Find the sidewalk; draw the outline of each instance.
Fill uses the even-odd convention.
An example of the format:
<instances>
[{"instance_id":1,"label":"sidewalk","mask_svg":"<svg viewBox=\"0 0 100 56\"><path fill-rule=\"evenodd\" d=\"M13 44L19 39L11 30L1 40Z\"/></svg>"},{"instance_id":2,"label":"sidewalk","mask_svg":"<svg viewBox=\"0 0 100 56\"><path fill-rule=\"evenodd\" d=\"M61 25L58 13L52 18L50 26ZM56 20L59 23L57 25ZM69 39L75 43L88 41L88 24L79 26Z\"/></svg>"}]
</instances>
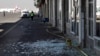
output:
<instances>
[{"instance_id":1,"label":"sidewalk","mask_svg":"<svg viewBox=\"0 0 100 56\"><path fill-rule=\"evenodd\" d=\"M72 48L70 49L66 43L64 39L59 36L52 34L51 35L48 31L47 33L47 29L46 31L47 28L51 33L56 32L56 33L59 31L54 28L55 29L48 29L46 23L45 25L41 20L43 19L36 17L35 17L33 21L32 21L28 18L21 19L18 24L15 25L17 26L15 26L7 33L3 36L2 37L0 40L0 56L80 56L80 55L82 56L82 54L74 48ZM52 32L52 30L56 30L54 31ZM61 33L57 34L59 35Z\"/></svg>"},{"instance_id":2,"label":"sidewalk","mask_svg":"<svg viewBox=\"0 0 100 56\"><path fill-rule=\"evenodd\" d=\"M3 38L0 38L0 56L28 56L26 55L25 55L21 52L25 52L27 49L27 48L23 50L23 48L18 45L21 44L22 46L22 43L33 43L38 41L42 41L43 40L44 41L57 39L62 40L60 37L50 34L46 31L46 27L47 28L44 23L41 22L42 19L40 18L35 17L33 21L32 21L28 18L21 19L19 22L20 23L15 24L17 25L15 26L8 32L1 37Z\"/></svg>"},{"instance_id":3,"label":"sidewalk","mask_svg":"<svg viewBox=\"0 0 100 56\"><path fill-rule=\"evenodd\" d=\"M29 42L31 41L34 42L38 40L42 40L53 39L59 39L61 38L48 33L46 30L47 28L43 22L42 22L41 18L36 18L38 17L34 18L34 20L32 21L29 19L27 19L28 24L27 22L28 25L22 27L27 29L25 30L23 36L22 34L22 38L18 41Z\"/></svg>"},{"instance_id":4,"label":"sidewalk","mask_svg":"<svg viewBox=\"0 0 100 56\"><path fill-rule=\"evenodd\" d=\"M47 32L53 35L55 35L62 38L63 40L64 38L67 44L65 45L68 45L68 41L67 43L68 39L70 39L72 43L72 48L73 48L80 52L81 54L81 56L97 56L95 51L93 49L89 48L80 48L79 49L78 44L79 46L78 41L75 37L74 35L74 37L72 36L67 35L67 36L63 34L65 33L60 32L57 28L49 26L48 27ZM73 56L75 54L71 55ZM78 56L78 55L77 54L77 56ZM80 56L80 55L79 54L79 56Z\"/></svg>"}]
</instances>

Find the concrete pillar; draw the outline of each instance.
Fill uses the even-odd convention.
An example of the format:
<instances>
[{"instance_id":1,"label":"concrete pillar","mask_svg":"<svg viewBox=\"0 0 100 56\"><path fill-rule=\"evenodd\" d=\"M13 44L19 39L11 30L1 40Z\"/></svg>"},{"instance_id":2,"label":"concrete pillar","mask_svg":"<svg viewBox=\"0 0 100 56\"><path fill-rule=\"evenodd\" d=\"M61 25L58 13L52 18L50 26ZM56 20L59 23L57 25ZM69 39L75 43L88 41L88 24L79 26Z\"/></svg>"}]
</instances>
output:
<instances>
[{"instance_id":1,"label":"concrete pillar","mask_svg":"<svg viewBox=\"0 0 100 56\"><path fill-rule=\"evenodd\" d=\"M81 32L81 37L80 37L82 40L83 47L86 48L87 41L88 35L87 31L88 32L87 24L89 23L87 23L86 12L86 0L81 0L81 13L80 26L81 30L80 34ZM83 22L83 23L82 24L82 22Z\"/></svg>"},{"instance_id":2,"label":"concrete pillar","mask_svg":"<svg viewBox=\"0 0 100 56\"><path fill-rule=\"evenodd\" d=\"M79 14L79 44L81 44L82 40L83 37L84 39L82 30L83 26L82 21L83 21L81 15L82 17L81 10L81 0L77 0L80 2L78 2L79 8L79 12L78 10Z\"/></svg>"},{"instance_id":3,"label":"concrete pillar","mask_svg":"<svg viewBox=\"0 0 100 56\"><path fill-rule=\"evenodd\" d=\"M53 21L53 25L51 26L55 27L55 21L56 23L55 19L55 15L56 17L55 12L55 4L56 0L53 0L52 3L53 3L52 8L52 15L53 19L52 17Z\"/></svg>"},{"instance_id":4,"label":"concrete pillar","mask_svg":"<svg viewBox=\"0 0 100 56\"><path fill-rule=\"evenodd\" d=\"M54 0L49 0L49 22L54 28L55 24L55 18L53 17L55 17L54 13L55 15L54 10Z\"/></svg>"},{"instance_id":5,"label":"concrete pillar","mask_svg":"<svg viewBox=\"0 0 100 56\"><path fill-rule=\"evenodd\" d=\"M72 16L71 18L72 12L72 0L69 0L69 16L68 17L70 25L70 33L72 30Z\"/></svg>"},{"instance_id":6,"label":"concrete pillar","mask_svg":"<svg viewBox=\"0 0 100 56\"><path fill-rule=\"evenodd\" d=\"M69 0L61 0L61 23L62 29L61 30L65 35L67 32L67 24L69 20L68 16L69 18Z\"/></svg>"},{"instance_id":7,"label":"concrete pillar","mask_svg":"<svg viewBox=\"0 0 100 56\"><path fill-rule=\"evenodd\" d=\"M42 5L43 17L44 19L45 17L45 13L44 15L45 11L44 5Z\"/></svg>"},{"instance_id":8,"label":"concrete pillar","mask_svg":"<svg viewBox=\"0 0 100 56\"><path fill-rule=\"evenodd\" d=\"M40 9L41 11L41 15L43 19L44 17L44 11L43 4Z\"/></svg>"},{"instance_id":9,"label":"concrete pillar","mask_svg":"<svg viewBox=\"0 0 100 56\"><path fill-rule=\"evenodd\" d=\"M39 7L39 16L42 16L42 7Z\"/></svg>"},{"instance_id":10,"label":"concrete pillar","mask_svg":"<svg viewBox=\"0 0 100 56\"><path fill-rule=\"evenodd\" d=\"M54 9L53 2L54 4L53 0L51 0L50 10L51 12L50 13L51 17L51 21L52 27L54 27L54 23L55 19L54 18L54 13L53 15L54 12L53 7Z\"/></svg>"},{"instance_id":11,"label":"concrete pillar","mask_svg":"<svg viewBox=\"0 0 100 56\"><path fill-rule=\"evenodd\" d=\"M49 0L49 22L51 25L51 0Z\"/></svg>"},{"instance_id":12,"label":"concrete pillar","mask_svg":"<svg viewBox=\"0 0 100 56\"><path fill-rule=\"evenodd\" d=\"M46 14L45 12L46 18L49 18L48 14L49 16L49 1L48 0L44 0L46 1L46 6L45 4L46 8Z\"/></svg>"},{"instance_id":13,"label":"concrete pillar","mask_svg":"<svg viewBox=\"0 0 100 56\"><path fill-rule=\"evenodd\" d=\"M93 0L93 36L97 35L96 34L96 0Z\"/></svg>"},{"instance_id":14,"label":"concrete pillar","mask_svg":"<svg viewBox=\"0 0 100 56\"><path fill-rule=\"evenodd\" d=\"M62 4L62 0L58 0L58 28L62 33L63 31L63 19L62 8L63 8Z\"/></svg>"}]
</instances>

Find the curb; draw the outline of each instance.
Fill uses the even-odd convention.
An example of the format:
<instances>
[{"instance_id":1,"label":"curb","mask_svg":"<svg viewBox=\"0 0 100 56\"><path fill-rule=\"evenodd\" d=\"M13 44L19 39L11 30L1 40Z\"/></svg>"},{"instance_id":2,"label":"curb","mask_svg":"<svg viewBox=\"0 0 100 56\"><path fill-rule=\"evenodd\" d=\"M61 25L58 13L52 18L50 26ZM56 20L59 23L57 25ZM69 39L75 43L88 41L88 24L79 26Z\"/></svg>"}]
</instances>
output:
<instances>
[{"instance_id":1,"label":"curb","mask_svg":"<svg viewBox=\"0 0 100 56\"><path fill-rule=\"evenodd\" d=\"M65 39L64 36L61 36L51 32L47 29L46 30L47 32L51 34L62 38L63 39Z\"/></svg>"}]
</instances>

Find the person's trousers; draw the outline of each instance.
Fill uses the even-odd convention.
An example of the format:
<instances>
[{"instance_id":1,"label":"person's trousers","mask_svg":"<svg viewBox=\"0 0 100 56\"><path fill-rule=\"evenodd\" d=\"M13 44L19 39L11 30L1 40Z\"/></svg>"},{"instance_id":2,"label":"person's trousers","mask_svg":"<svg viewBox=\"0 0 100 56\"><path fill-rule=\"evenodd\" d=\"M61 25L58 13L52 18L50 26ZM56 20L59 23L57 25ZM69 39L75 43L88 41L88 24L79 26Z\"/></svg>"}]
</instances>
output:
<instances>
[{"instance_id":1,"label":"person's trousers","mask_svg":"<svg viewBox=\"0 0 100 56\"><path fill-rule=\"evenodd\" d=\"M31 20L33 21L33 16L31 16Z\"/></svg>"}]
</instances>

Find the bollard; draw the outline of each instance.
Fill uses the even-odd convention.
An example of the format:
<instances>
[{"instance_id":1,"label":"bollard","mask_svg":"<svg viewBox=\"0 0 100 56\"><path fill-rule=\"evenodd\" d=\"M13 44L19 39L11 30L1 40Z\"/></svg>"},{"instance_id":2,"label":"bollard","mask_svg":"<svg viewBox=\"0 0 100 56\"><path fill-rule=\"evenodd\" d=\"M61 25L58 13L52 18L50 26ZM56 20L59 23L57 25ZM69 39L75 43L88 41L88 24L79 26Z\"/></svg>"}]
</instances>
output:
<instances>
[{"instance_id":1,"label":"bollard","mask_svg":"<svg viewBox=\"0 0 100 56\"><path fill-rule=\"evenodd\" d=\"M71 48L72 46L72 42L69 38L67 41L68 46Z\"/></svg>"}]
</instances>

